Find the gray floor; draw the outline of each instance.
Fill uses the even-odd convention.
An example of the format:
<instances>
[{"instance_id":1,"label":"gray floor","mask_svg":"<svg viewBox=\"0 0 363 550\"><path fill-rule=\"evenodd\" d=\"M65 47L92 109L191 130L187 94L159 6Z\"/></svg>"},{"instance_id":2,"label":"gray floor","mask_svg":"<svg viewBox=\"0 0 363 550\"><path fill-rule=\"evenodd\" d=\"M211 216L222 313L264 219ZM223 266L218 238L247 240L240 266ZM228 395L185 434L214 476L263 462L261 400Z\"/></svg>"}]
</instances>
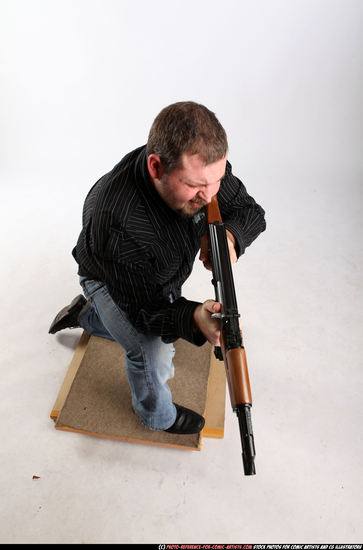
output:
<instances>
[{"instance_id":1,"label":"gray floor","mask_svg":"<svg viewBox=\"0 0 363 550\"><path fill-rule=\"evenodd\" d=\"M180 90L169 79L159 88L154 68L144 65L144 75L162 95L144 99L139 72L132 92L116 80L116 94L109 96L101 85L86 93L94 75L86 62L91 56L99 15L94 2L85 26L79 3L75 24L71 4L51 15L46 3L32 3L45 10L43 21L21 2L6 2L9 54L2 116L9 132L1 150L6 153L1 168L1 277L0 514L0 543L361 543L363 538L362 515L362 458L363 454L362 357L362 150L361 3L317 2L296 3L301 11L285 13L283 2L273 2L290 24L286 27L265 2L269 23L250 6L251 34L247 22L241 35L223 30L227 52L248 40L255 64L240 56L225 60L227 74L243 74L228 91L218 78L216 91L207 94L204 87L214 82L201 52L195 60L204 75L178 58L175 73ZM49 415L80 335L79 329L52 336L46 332L56 312L79 292L75 264L70 253L80 230L82 202L91 184L118 161L122 154L142 143L152 115L165 104L191 96L213 107L229 130L232 167L266 210L268 228L233 268L243 327L254 401L253 418L257 455L255 477L243 477L237 421L227 402L224 440L204 439L201 452L176 450L95 438L55 430ZM201 301L214 295L209 274L198 263L184 290L184 296ZM107 33L104 27L101 53L108 50L112 58L95 58L104 78L113 67L115 33ZM122 10L111 2L103 14L111 30ZM75 58L63 40L57 17L67 26ZM31 34L39 25L47 35L48 49ZM229 2L232 30L237 28L238 3ZM43 75L41 51L48 61L49 81ZM69 103L84 91L85 105ZM13 4L26 10L17 20ZM266 47L257 46L267 32ZM127 94L135 95L135 103L127 103ZM128 112L130 135L124 133ZM70 73L62 61L63 46ZM123 118L123 129L112 125ZM90 38L82 46L77 37ZM139 64L142 52L134 52Z\"/></svg>"},{"instance_id":2,"label":"gray floor","mask_svg":"<svg viewBox=\"0 0 363 550\"><path fill-rule=\"evenodd\" d=\"M7 260L1 272L7 284L2 296L1 473L1 542L10 542L291 542L359 542L362 538L362 326L362 257L357 236L361 231L360 205L362 200L362 190L351 188L349 195L330 194L330 212L320 215L327 197L316 189L313 203L302 207L296 194L285 199L294 216L291 231L282 226L272 198L264 198L270 227L233 269L242 319L254 399L253 418L257 453L255 477L243 477L237 421L227 405L224 440L204 439L201 453L110 441L56 431L48 416L80 334L79 328L54 337L46 333L56 311L79 292L73 265L67 250L72 244L71 231L66 229L53 249L54 232L45 225L53 201L44 204L36 217L24 202L18 214L22 225L14 226L11 244L3 251ZM183 293L192 299L213 297L210 275L198 265ZM7 206L17 199L18 184L7 194ZM348 217L338 220L335 205L343 205ZM308 229L304 222L307 216L312 221ZM23 227L29 227L24 242ZM57 227L60 215L55 213Z\"/></svg>"}]
</instances>

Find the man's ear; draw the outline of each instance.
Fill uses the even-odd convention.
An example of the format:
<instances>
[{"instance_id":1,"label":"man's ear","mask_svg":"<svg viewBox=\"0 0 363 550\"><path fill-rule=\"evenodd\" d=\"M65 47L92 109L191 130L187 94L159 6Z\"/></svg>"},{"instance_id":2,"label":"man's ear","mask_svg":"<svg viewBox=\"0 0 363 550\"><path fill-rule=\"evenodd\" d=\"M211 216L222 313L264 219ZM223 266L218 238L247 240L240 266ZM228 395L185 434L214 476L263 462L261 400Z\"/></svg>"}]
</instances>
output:
<instances>
[{"instance_id":1,"label":"man's ear","mask_svg":"<svg viewBox=\"0 0 363 550\"><path fill-rule=\"evenodd\" d=\"M158 154L150 154L148 157L147 161L147 165L149 173L152 179L155 179L160 180L163 174L163 169L161 160Z\"/></svg>"}]
</instances>

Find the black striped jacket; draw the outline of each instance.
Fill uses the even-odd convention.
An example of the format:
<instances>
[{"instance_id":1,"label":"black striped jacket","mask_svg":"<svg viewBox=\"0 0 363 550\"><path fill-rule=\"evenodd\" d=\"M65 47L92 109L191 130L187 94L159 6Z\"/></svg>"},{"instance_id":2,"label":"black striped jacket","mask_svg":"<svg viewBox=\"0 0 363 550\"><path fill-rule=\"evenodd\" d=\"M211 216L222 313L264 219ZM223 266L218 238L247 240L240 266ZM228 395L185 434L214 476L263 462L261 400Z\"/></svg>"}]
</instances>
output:
<instances>
[{"instance_id":1,"label":"black striped jacket","mask_svg":"<svg viewBox=\"0 0 363 550\"><path fill-rule=\"evenodd\" d=\"M76 246L73 250L73 255L79 265L78 273L89 278L104 281L114 301L126 312L132 324L140 331L160 335L165 342L172 342L180 337L199 345L205 342L204 337L193 331L192 315L198 303L181 298L181 287L190 274L197 253L200 247L200 238L206 230L206 221L204 209L193 218L181 218L165 204L153 186L147 170L146 147L142 146L125 156L112 170L97 181L88 194L83 208L83 227ZM237 255L240 256L265 227L264 211L247 192L241 181L232 174L231 165L227 162L226 173L221 183L218 198L221 214L226 226L237 239Z\"/></svg>"}]
</instances>

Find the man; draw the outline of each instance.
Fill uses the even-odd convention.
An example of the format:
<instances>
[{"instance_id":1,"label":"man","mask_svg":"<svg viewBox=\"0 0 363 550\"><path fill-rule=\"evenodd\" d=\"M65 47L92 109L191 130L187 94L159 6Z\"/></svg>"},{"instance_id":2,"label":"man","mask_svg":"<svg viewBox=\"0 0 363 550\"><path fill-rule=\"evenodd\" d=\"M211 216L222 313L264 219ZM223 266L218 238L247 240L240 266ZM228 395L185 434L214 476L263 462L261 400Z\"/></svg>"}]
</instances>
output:
<instances>
[{"instance_id":1,"label":"man","mask_svg":"<svg viewBox=\"0 0 363 550\"><path fill-rule=\"evenodd\" d=\"M237 259L265 227L264 211L247 192L241 181L234 176L227 158L228 143L225 131L213 113L202 105L192 102L178 102L163 109L153 122L147 144L128 154L93 186L86 199L83 212L83 228L73 252L85 298L81 294L58 313L49 330L53 334L65 328L81 327L88 333L116 340L125 350L125 365L131 392L133 410L148 428L177 434L197 433L204 427L204 418L195 412L173 402L167 381L173 377L174 341L180 337L200 347L207 340L215 346L219 343L219 324L211 315L222 307L212 299L200 304L181 297L181 286L190 275L196 254L200 248L200 260L210 269L206 241L206 219L203 207L217 194L221 213L226 226L232 263Z\"/></svg>"}]
</instances>

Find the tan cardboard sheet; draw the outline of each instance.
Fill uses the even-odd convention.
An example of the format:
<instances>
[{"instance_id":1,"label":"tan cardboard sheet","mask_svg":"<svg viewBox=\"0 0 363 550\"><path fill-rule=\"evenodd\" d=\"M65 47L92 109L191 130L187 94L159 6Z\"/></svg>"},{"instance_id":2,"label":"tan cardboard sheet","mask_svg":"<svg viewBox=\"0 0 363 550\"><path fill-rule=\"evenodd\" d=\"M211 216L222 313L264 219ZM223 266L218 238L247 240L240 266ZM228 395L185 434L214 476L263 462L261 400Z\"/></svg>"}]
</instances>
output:
<instances>
[{"instance_id":1,"label":"tan cardboard sheet","mask_svg":"<svg viewBox=\"0 0 363 550\"><path fill-rule=\"evenodd\" d=\"M124 350L115 342L83 333L80 340L51 414L57 429L83 433L96 436L150 444L197 450L201 447L202 435L214 437L223 437L226 383L223 363L216 360L209 343L201 347L196 347L181 339L174 343L176 352L174 357L175 375L169 382L174 401L192 409L205 416L206 424L202 434L182 435L169 434L163 431L153 431L143 426L132 411L130 391L124 366Z\"/></svg>"}]
</instances>

